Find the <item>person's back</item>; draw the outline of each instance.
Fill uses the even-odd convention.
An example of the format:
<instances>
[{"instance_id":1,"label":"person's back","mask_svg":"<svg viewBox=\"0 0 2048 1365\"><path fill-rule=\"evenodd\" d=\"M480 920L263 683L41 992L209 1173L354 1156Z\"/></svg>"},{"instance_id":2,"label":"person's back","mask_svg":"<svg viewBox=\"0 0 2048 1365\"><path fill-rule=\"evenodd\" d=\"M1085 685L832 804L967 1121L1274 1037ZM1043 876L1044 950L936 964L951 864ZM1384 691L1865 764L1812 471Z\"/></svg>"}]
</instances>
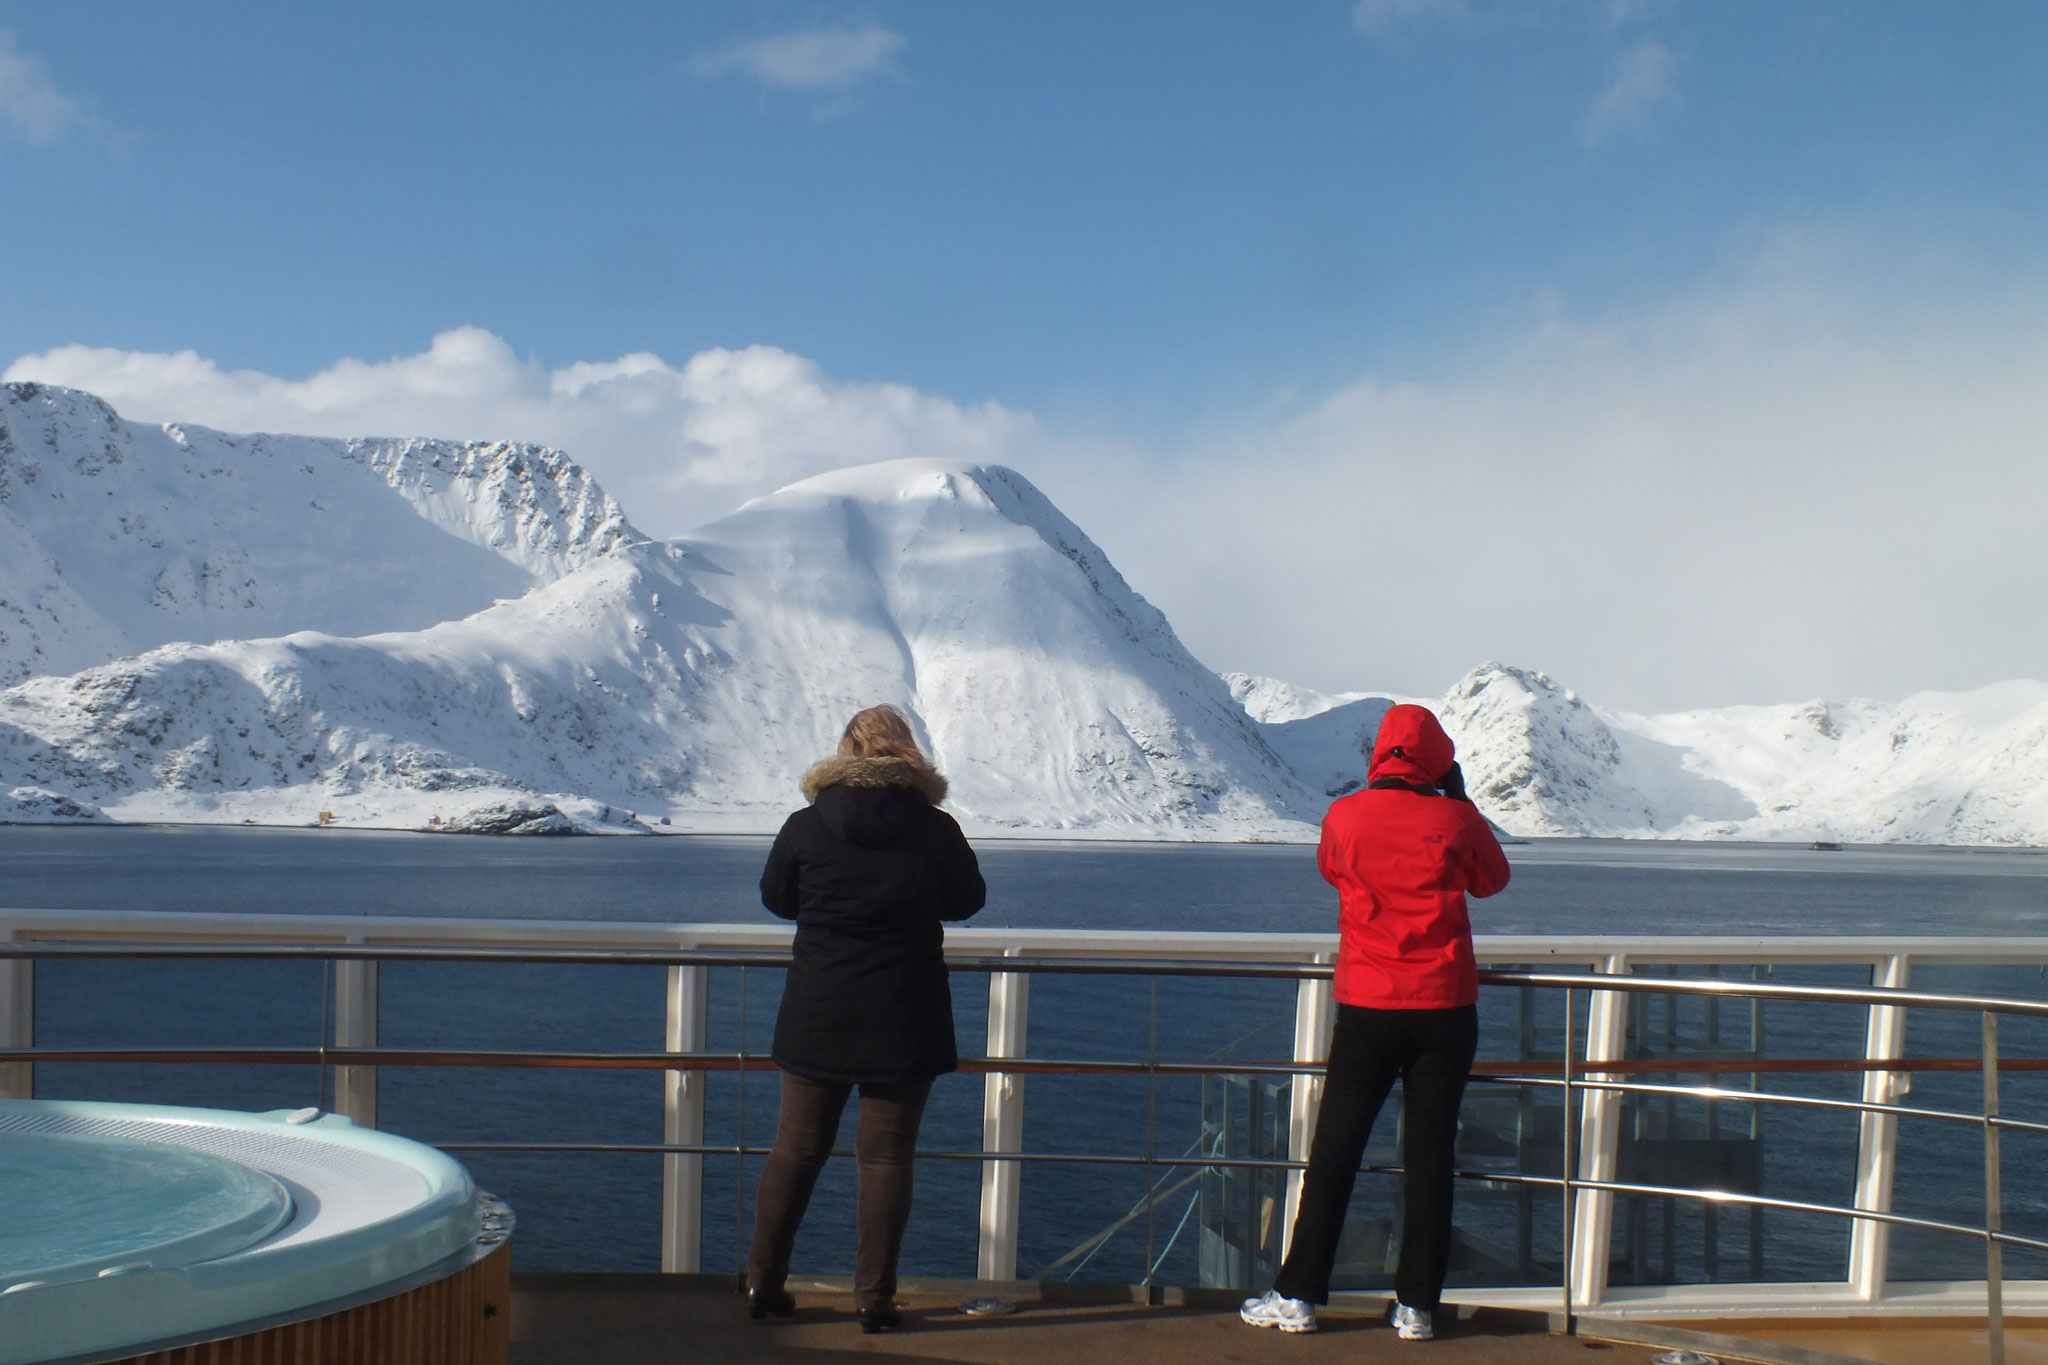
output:
<instances>
[{"instance_id":1,"label":"person's back","mask_svg":"<svg viewBox=\"0 0 2048 1365\"><path fill-rule=\"evenodd\" d=\"M1334 991L1340 1003L1384 1009L1445 1008L1475 1003L1478 991L1465 894L1488 897L1507 885L1509 866L1485 818L1463 796L1461 773L1454 797L1440 793L1438 782L1457 771L1452 743L1428 709L1406 705L1390 708L1375 741L1367 788L1335 802L1325 818L1318 853L1319 870L1339 892L1341 944Z\"/></svg>"},{"instance_id":2,"label":"person's back","mask_svg":"<svg viewBox=\"0 0 2048 1365\"><path fill-rule=\"evenodd\" d=\"M957 1058L940 922L973 914L986 895L976 862L952 818L936 807L946 792L943 777L899 758L840 755L821 761L806 772L802 788L810 804L790 817L763 873L762 888L765 908L798 924L776 1037L776 1060L783 1069L819 1081L877 1083L952 1072Z\"/></svg>"}]
</instances>

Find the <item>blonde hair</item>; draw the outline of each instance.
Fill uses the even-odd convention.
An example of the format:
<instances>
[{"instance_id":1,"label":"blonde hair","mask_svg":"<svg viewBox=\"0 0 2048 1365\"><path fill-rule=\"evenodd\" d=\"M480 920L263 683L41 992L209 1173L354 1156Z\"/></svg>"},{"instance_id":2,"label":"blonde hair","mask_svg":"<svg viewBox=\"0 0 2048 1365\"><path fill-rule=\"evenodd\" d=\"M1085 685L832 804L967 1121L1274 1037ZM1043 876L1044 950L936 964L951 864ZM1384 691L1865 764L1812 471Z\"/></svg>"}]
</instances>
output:
<instances>
[{"instance_id":1,"label":"blonde hair","mask_svg":"<svg viewBox=\"0 0 2048 1365\"><path fill-rule=\"evenodd\" d=\"M896 758L926 772L934 771L932 763L919 746L906 716L896 707L884 704L863 710L850 718L837 749L841 757Z\"/></svg>"}]
</instances>

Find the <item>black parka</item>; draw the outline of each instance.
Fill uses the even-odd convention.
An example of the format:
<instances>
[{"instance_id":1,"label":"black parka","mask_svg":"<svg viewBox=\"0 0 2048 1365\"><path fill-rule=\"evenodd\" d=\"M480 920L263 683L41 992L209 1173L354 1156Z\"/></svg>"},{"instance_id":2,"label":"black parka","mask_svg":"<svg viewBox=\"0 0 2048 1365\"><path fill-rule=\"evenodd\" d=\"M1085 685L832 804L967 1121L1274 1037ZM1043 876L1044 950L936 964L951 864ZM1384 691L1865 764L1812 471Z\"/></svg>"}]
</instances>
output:
<instances>
[{"instance_id":1,"label":"black parka","mask_svg":"<svg viewBox=\"0 0 2048 1365\"><path fill-rule=\"evenodd\" d=\"M983 906L986 891L975 856L954 820L936 807L946 791L943 778L897 759L840 757L813 765L802 785L812 804L788 817L771 850L762 879L763 903L774 914L798 922L791 963L777 1020L772 1056L780 1068L807 1079L835 1083L891 1084L955 1071L957 1053L941 921L965 919Z\"/></svg>"}]
</instances>

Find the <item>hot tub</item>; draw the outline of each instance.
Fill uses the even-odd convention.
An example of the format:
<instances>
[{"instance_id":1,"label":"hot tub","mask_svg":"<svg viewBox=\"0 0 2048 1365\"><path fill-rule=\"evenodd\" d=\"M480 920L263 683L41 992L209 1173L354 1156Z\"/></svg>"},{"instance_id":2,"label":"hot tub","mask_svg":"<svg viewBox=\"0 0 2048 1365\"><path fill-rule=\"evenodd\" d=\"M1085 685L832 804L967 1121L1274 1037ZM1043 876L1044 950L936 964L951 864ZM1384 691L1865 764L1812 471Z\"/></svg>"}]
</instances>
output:
<instances>
[{"instance_id":1,"label":"hot tub","mask_svg":"<svg viewBox=\"0 0 2048 1365\"><path fill-rule=\"evenodd\" d=\"M317 1341L322 1320L352 1313L364 1321L387 1318L412 1334L502 1336L503 1295L448 1291L488 1258L502 1281L510 1219L502 1206L480 1195L461 1165L431 1147L356 1126L346 1118L313 1110L250 1113L140 1105L51 1101L0 1101L0 1364L101 1361L196 1342L253 1337ZM429 1323L432 1313L371 1311L390 1299L424 1293L453 1314L495 1319L483 1324ZM340 1358L371 1360L396 1355L398 1343L350 1329L362 1347ZM234 1359L269 1359L271 1352L242 1350Z\"/></svg>"}]
</instances>

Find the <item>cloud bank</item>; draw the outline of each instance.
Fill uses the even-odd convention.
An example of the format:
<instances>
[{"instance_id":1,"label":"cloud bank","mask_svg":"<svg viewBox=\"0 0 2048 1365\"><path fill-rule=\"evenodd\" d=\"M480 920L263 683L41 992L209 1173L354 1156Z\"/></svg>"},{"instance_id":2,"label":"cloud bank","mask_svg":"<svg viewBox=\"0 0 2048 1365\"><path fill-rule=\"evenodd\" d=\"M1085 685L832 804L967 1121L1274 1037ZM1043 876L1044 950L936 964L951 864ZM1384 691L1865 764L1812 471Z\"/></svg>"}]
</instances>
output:
<instances>
[{"instance_id":1,"label":"cloud bank","mask_svg":"<svg viewBox=\"0 0 2048 1365\"><path fill-rule=\"evenodd\" d=\"M2048 299L2021 288L2006 305L1896 300L1830 273L1833 242L1784 242L1738 276L1640 313L1539 324L1460 375L1427 383L1363 377L1287 423L1177 463L1170 480L1153 480L1146 513L1102 537L1214 667L1271 673L1326 690L1372 687L1431 694L1486 657L1537 667L1598 701L1640 710L1833 696L1900 697L1917 690L2048 675L2048 535ZM1069 509L1089 525L1084 498Z\"/></svg>"},{"instance_id":2,"label":"cloud bank","mask_svg":"<svg viewBox=\"0 0 2048 1365\"><path fill-rule=\"evenodd\" d=\"M67 346L17 360L5 374L99 392L129 417L308 433L509 437L561 445L588 466L647 531L673 535L780 484L829 468L909 455L1013 464L1035 480L1098 541L1210 666L1271 674L1329 691L1378 688L1429 696L1487 657L1543 669L1598 702L1641 710L1910 692L2048 675L2048 538L2048 299L2015 288L2002 302L1893 299L1840 271L1840 243L1785 237L1718 282L1637 313L1543 321L1442 380L1363 376L1281 423L1117 447L995 403L965 405L902 385L836 381L811 361L771 346L706 351L677 366L647 353L547 369L474 327L443 332L425 352L377 362L343 361L305 380L222 370L202 356Z\"/></svg>"},{"instance_id":3,"label":"cloud bank","mask_svg":"<svg viewBox=\"0 0 2048 1365\"><path fill-rule=\"evenodd\" d=\"M997 404L962 405L899 385L831 380L814 362L771 346L704 350L678 368L647 352L553 369L519 358L504 340L477 327L442 331L425 352L372 362L348 358L304 380L291 380L251 371L225 371L195 352L157 353L71 345L20 358L5 370L5 379L50 382L97 393L132 420L193 422L234 431L262 430L333 436L383 435L532 441L566 449L595 474L644 531L675 535L734 508L745 499L828 469L911 455L975 461L1022 462L1042 438L1030 417Z\"/></svg>"}]
</instances>

